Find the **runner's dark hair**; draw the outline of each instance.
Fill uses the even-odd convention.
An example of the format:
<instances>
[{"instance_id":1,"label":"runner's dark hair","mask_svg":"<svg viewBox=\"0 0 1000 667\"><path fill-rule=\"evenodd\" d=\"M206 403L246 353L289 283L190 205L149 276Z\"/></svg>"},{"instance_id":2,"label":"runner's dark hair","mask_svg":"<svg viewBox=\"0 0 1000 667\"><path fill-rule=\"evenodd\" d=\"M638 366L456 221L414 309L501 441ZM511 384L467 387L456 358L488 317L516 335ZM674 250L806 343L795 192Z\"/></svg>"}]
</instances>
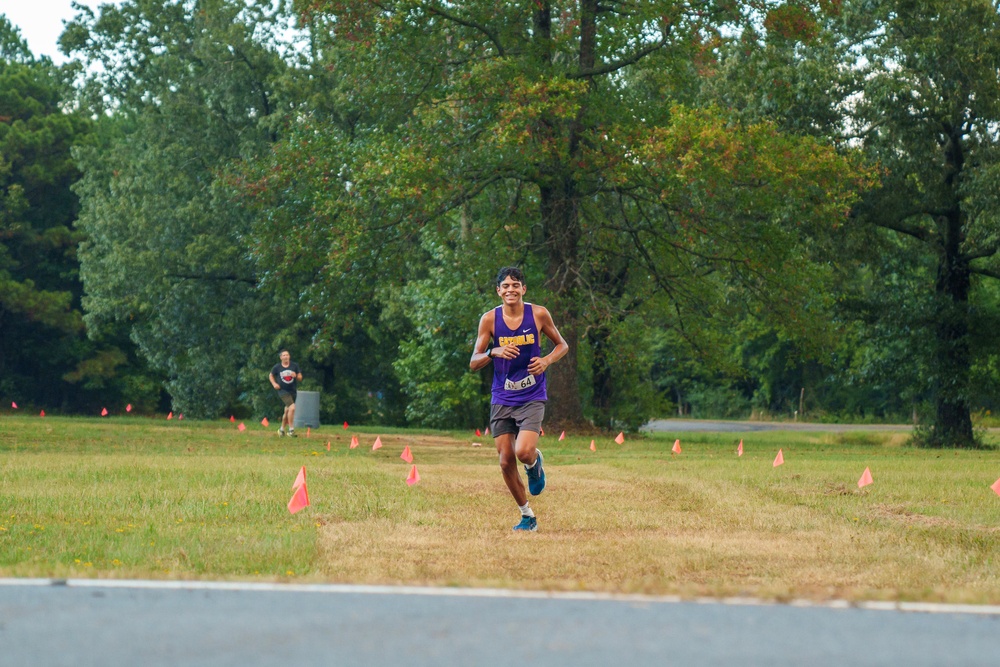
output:
<instances>
[{"instance_id":1,"label":"runner's dark hair","mask_svg":"<svg viewBox=\"0 0 1000 667\"><path fill-rule=\"evenodd\" d=\"M524 274L519 268L511 266L500 268L496 278L496 285L498 288L504 279L509 276L519 282L523 285L526 284Z\"/></svg>"}]
</instances>

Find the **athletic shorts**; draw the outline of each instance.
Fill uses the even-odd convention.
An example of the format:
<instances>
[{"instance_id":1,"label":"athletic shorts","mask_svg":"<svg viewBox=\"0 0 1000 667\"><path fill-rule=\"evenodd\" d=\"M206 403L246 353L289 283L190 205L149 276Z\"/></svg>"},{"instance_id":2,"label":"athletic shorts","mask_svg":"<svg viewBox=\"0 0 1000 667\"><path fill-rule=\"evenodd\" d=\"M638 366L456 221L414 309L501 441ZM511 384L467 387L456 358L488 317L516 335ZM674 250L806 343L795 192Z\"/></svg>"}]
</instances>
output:
<instances>
[{"instance_id":1,"label":"athletic shorts","mask_svg":"<svg viewBox=\"0 0 1000 667\"><path fill-rule=\"evenodd\" d=\"M490 428L491 434L495 437L506 434L512 433L516 436L520 430L525 430L540 433L544 415L545 401L532 401L520 406L509 406L497 404L491 404Z\"/></svg>"},{"instance_id":2,"label":"athletic shorts","mask_svg":"<svg viewBox=\"0 0 1000 667\"><path fill-rule=\"evenodd\" d=\"M290 392L286 390L278 390L277 392L284 405L287 407L293 405L297 397L297 392Z\"/></svg>"}]
</instances>

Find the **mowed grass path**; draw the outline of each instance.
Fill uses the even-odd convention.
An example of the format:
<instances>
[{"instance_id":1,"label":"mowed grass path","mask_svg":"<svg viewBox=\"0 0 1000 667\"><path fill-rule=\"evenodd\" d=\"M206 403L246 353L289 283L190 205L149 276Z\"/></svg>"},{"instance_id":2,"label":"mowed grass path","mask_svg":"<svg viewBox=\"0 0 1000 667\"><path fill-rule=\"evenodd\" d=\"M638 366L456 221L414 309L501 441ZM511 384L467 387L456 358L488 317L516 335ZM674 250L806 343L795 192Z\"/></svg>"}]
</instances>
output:
<instances>
[{"instance_id":1,"label":"mowed grass path","mask_svg":"<svg viewBox=\"0 0 1000 667\"><path fill-rule=\"evenodd\" d=\"M0 577L162 578L474 586L657 594L909 600L1000 604L1000 498L989 487L1000 475L1000 451L928 451L909 448L901 434L683 434L681 455L671 454L674 436L634 437L617 446L611 436L596 438L597 452L589 451L591 437L542 438L549 487L531 503L540 519L537 534L512 534L518 513L502 482L491 440L461 433L327 427L291 440L251 422L243 434L228 422L167 421L136 418L78 419L0 416ZM312 506L293 516L286 509L295 475L305 464ZM411 466L398 457L408 444L422 480L411 488L404 481ZM866 465L872 469L874 484L860 491L856 484ZM735 456L739 437L744 438L745 456ZM786 464L771 467L779 447ZM349 450L350 435L358 435L360 447ZM385 446L371 451L376 434Z\"/></svg>"}]
</instances>

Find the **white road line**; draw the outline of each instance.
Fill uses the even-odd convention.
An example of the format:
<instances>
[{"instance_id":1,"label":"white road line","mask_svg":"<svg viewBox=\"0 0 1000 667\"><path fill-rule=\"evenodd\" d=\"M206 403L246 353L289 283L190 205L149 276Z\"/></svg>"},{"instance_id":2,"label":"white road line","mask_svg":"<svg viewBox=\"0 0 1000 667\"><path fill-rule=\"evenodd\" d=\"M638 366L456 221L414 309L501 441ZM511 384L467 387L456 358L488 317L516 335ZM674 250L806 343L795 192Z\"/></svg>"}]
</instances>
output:
<instances>
[{"instance_id":1,"label":"white road line","mask_svg":"<svg viewBox=\"0 0 1000 667\"><path fill-rule=\"evenodd\" d=\"M109 588L130 589L282 592L369 595L420 595L424 596L591 601L608 601L638 603L671 603L720 604L734 606L774 606L783 605L802 608L855 609L920 613L1000 616L1000 606L911 602L867 601L852 602L844 600L815 601L799 599L786 602L779 602L749 597L712 598L702 597L687 599L677 596L665 596L592 592L533 591L502 589L336 584L307 584L256 582L233 582L170 580L59 579L52 578L0 578L0 586L64 586L76 588Z\"/></svg>"}]
</instances>

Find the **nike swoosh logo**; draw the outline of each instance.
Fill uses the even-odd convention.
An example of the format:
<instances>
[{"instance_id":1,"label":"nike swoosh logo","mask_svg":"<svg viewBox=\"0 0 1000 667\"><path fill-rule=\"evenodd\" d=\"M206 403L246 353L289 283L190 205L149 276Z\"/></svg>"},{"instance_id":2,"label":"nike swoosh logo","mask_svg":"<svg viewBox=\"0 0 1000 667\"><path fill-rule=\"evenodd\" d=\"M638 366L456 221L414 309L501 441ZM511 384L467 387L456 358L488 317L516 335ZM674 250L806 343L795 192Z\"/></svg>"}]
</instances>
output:
<instances>
[{"instance_id":1,"label":"nike swoosh logo","mask_svg":"<svg viewBox=\"0 0 1000 667\"><path fill-rule=\"evenodd\" d=\"M530 331L530 328L527 328L522 330L522 333L526 333Z\"/></svg>"}]
</instances>

